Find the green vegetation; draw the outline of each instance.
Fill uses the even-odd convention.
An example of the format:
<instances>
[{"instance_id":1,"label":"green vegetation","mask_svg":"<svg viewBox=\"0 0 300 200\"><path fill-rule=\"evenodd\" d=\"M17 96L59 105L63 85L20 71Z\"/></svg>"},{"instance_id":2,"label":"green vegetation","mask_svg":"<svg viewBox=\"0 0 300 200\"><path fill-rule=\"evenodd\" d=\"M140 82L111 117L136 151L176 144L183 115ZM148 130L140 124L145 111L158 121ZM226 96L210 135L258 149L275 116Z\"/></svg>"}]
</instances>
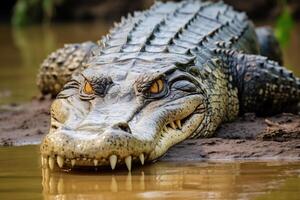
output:
<instances>
[{"instance_id":1,"label":"green vegetation","mask_svg":"<svg viewBox=\"0 0 300 200\"><path fill-rule=\"evenodd\" d=\"M280 15L277 20L275 30L275 34L281 46L282 47L286 47L288 44L290 40L291 33L294 26L294 22L291 11L290 10L287 4L286 0L279 0L281 5L282 5L283 9L282 13Z\"/></svg>"},{"instance_id":2,"label":"green vegetation","mask_svg":"<svg viewBox=\"0 0 300 200\"><path fill-rule=\"evenodd\" d=\"M55 7L63 2L63 0L18 0L15 5L13 14L12 19L12 24L17 27L28 25L38 21L49 22L54 15L55 13Z\"/></svg>"}]
</instances>

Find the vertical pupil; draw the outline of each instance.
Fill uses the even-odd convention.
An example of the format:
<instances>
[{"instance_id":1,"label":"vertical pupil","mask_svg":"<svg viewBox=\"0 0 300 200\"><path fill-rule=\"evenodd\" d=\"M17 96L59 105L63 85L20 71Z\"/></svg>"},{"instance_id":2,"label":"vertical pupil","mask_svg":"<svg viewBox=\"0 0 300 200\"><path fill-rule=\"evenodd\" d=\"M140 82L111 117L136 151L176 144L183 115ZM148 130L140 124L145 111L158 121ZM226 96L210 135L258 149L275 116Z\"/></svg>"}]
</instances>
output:
<instances>
[{"instance_id":1,"label":"vertical pupil","mask_svg":"<svg viewBox=\"0 0 300 200\"><path fill-rule=\"evenodd\" d=\"M162 91L163 89L163 81L159 79L160 80L155 81L152 85L150 89L151 92L154 93L158 93Z\"/></svg>"},{"instance_id":2,"label":"vertical pupil","mask_svg":"<svg viewBox=\"0 0 300 200\"><path fill-rule=\"evenodd\" d=\"M163 81L160 79L157 81L158 89L159 92L162 91L163 87Z\"/></svg>"}]
</instances>

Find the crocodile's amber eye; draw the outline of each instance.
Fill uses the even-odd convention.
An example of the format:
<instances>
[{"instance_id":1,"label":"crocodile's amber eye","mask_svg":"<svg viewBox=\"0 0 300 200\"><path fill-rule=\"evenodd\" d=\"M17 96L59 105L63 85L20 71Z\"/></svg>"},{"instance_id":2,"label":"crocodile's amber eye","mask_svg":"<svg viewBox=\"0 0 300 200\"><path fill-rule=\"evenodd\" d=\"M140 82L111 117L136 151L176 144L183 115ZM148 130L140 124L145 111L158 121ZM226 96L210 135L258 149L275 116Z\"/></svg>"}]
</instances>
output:
<instances>
[{"instance_id":1,"label":"crocodile's amber eye","mask_svg":"<svg viewBox=\"0 0 300 200\"><path fill-rule=\"evenodd\" d=\"M157 94L163 91L164 87L164 83L161 79L157 79L159 80L154 81L151 86L150 88L150 92L153 94Z\"/></svg>"},{"instance_id":2,"label":"crocodile's amber eye","mask_svg":"<svg viewBox=\"0 0 300 200\"><path fill-rule=\"evenodd\" d=\"M83 89L84 93L85 93L89 95L94 94L94 90L91 84L87 81L86 81Z\"/></svg>"}]
</instances>

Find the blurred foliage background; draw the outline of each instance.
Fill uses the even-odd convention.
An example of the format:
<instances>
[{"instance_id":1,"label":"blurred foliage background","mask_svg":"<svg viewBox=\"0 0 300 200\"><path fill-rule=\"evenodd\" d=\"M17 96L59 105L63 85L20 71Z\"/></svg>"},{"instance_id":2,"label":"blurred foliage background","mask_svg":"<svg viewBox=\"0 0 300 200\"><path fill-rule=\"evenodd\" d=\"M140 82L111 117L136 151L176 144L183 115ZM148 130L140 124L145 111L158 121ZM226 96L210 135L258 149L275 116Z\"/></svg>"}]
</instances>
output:
<instances>
[{"instance_id":1,"label":"blurred foliage background","mask_svg":"<svg viewBox=\"0 0 300 200\"><path fill-rule=\"evenodd\" d=\"M284 47L289 43L292 30L292 29L294 25L294 20L293 18L291 9L287 1L288 0L278 0L279 5L281 6L282 10L279 16L277 17L275 29L275 35L277 38L281 46Z\"/></svg>"},{"instance_id":2,"label":"blurred foliage background","mask_svg":"<svg viewBox=\"0 0 300 200\"><path fill-rule=\"evenodd\" d=\"M12 19L11 18L12 25L19 27L19 26L23 26L31 24L35 22L50 22L50 21L55 15L55 8L62 4L64 0L19 0L14 4Z\"/></svg>"},{"instance_id":3,"label":"blurred foliage background","mask_svg":"<svg viewBox=\"0 0 300 200\"><path fill-rule=\"evenodd\" d=\"M88 20L93 20L101 18L112 20L116 20L122 15L131 11L145 9L153 3L153 0L113 0L115 1L107 0L17 0L7 4L5 0L1 2L7 5L7 9L11 8L11 14L9 12L11 23L14 27L22 27L38 23L49 23L52 21ZM291 31L294 23L294 18L299 18L300 0L253 0L249 1L231 0L225 0L226 3L233 5L236 9L244 11L253 19L275 19L276 21L275 27L276 35L283 47L287 45L289 41Z\"/></svg>"}]
</instances>

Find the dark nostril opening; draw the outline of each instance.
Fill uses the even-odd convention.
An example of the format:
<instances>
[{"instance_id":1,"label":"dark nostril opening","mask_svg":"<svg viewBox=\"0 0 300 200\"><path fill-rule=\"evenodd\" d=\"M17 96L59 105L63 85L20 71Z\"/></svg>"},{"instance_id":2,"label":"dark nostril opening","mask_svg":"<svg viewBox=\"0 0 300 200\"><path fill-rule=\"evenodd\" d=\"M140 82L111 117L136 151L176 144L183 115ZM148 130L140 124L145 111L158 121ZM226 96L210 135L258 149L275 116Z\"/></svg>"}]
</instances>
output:
<instances>
[{"instance_id":1,"label":"dark nostril opening","mask_svg":"<svg viewBox=\"0 0 300 200\"><path fill-rule=\"evenodd\" d=\"M128 123L124 123L126 122L122 123L118 123L116 126L116 128L118 128L125 132L130 133L131 133L130 127L129 127Z\"/></svg>"},{"instance_id":2,"label":"dark nostril opening","mask_svg":"<svg viewBox=\"0 0 300 200\"><path fill-rule=\"evenodd\" d=\"M51 128L55 130L59 129L57 128L59 127L55 125L51 125Z\"/></svg>"}]
</instances>

